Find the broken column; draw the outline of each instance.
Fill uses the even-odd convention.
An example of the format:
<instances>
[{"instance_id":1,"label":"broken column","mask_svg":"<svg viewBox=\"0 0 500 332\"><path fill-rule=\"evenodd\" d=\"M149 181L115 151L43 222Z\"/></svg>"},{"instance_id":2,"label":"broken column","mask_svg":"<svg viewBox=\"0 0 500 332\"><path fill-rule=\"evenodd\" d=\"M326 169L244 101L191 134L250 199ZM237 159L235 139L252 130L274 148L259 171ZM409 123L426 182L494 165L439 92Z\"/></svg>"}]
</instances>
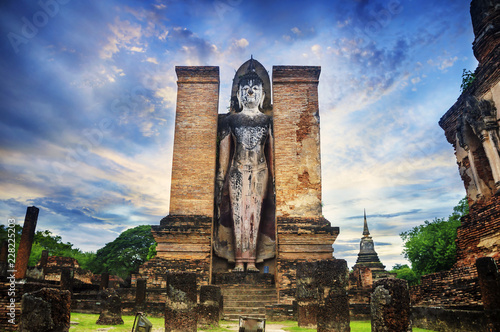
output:
<instances>
[{"instance_id":1,"label":"broken column","mask_svg":"<svg viewBox=\"0 0 500 332\"><path fill-rule=\"evenodd\" d=\"M296 291L296 299L298 307L298 327L315 328L317 321L318 301L317 297L318 295L316 286L314 281L315 267L315 262L305 262L297 264L297 278L296 282L297 286Z\"/></svg>"},{"instance_id":2,"label":"broken column","mask_svg":"<svg viewBox=\"0 0 500 332\"><path fill-rule=\"evenodd\" d=\"M198 324L201 326L219 326L220 312L220 302L222 301L222 297L221 288L217 286L210 285L208 286L201 286L200 293L200 304L198 307Z\"/></svg>"},{"instance_id":3,"label":"broken column","mask_svg":"<svg viewBox=\"0 0 500 332\"><path fill-rule=\"evenodd\" d=\"M22 306L19 331L24 332L62 332L69 331L70 325L70 317L71 293L66 290L60 290L52 288L44 288L38 291L24 294L22 298Z\"/></svg>"},{"instance_id":4,"label":"broken column","mask_svg":"<svg viewBox=\"0 0 500 332\"><path fill-rule=\"evenodd\" d=\"M0 277L4 277L7 276L7 272L8 248L8 242L3 240L0 255Z\"/></svg>"},{"instance_id":5,"label":"broken column","mask_svg":"<svg viewBox=\"0 0 500 332\"><path fill-rule=\"evenodd\" d=\"M347 261L343 260L320 260L322 261L306 262L297 264L297 291L296 298L298 305L298 325L301 327L312 327L317 326L317 330L325 332L336 331L350 331L349 302L347 293L348 277Z\"/></svg>"},{"instance_id":6,"label":"broken column","mask_svg":"<svg viewBox=\"0 0 500 332\"><path fill-rule=\"evenodd\" d=\"M138 305L144 305L146 301L146 288L147 290L146 279L137 279L136 297L135 301L137 306Z\"/></svg>"},{"instance_id":7,"label":"broken column","mask_svg":"<svg viewBox=\"0 0 500 332\"><path fill-rule=\"evenodd\" d=\"M339 332L350 331L349 300L347 292L348 280L348 269L346 260L325 260L316 262L316 270L315 277L318 290L318 301L319 303L317 315L317 331L322 332Z\"/></svg>"},{"instance_id":8,"label":"broken column","mask_svg":"<svg viewBox=\"0 0 500 332\"><path fill-rule=\"evenodd\" d=\"M167 296L165 316L165 332L182 332L197 331L197 296L196 273L169 273L167 279Z\"/></svg>"},{"instance_id":9,"label":"broken column","mask_svg":"<svg viewBox=\"0 0 500 332\"><path fill-rule=\"evenodd\" d=\"M100 290L103 290L108 288L109 284L109 273L107 272L101 274L100 286Z\"/></svg>"},{"instance_id":10,"label":"broken column","mask_svg":"<svg viewBox=\"0 0 500 332\"><path fill-rule=\"evenodd\" d=\"M64 268L61 270L60 281L60 286L62 290L68 290L72 293L73 287L73 271L69 268Z\"/></svg>"},{"instance_id":11,"label":"broken column","mask_svg":"<svg viewBox=\"0 0 500 332\"><path fill-rule=\"evenodd\" d=\"M488 331L500 331L500 276L496 262L492 257L483 257L476 260L476 266L478 274L478 279L480 287L484 310L488 321Z\"/></svg>"},{"instance_id":12,"label":"broken column","mask_svg":"<svg viewBox=\"0 0 500 332\"><path fill-rule=\"evenodd\" d=\"M123 320L121 316L121 299L114 288L109 288L100 292L99 297L100 297L101 309L100 315L96 323L100 325L115 325L124 324Z\"/></svg>"},{"instance_id":13,"label":"broken column","mask_svg":"<svg viewBox=\"0 0 500 332\"><path fill-rule=\"evenodd\" d=\"M374 290L371 296L371 326L373 332L403 332L412 330L410 317L411 313L410 299L407 281L400 279L385 278L379 280L374 283Z\"/></svg>"},{"instance_id":14,"label":"broken column","mask_svg":"<svg viewBox=\"0 0 500 332\"><path fill-rule=\"evenodd\" d=\"M40 262L40 268L42 268L42 269L46 267L48 261L49 251L47 250L43 250L41 255Z\"/></svg>"},{"instance_id":15,"label":"broken column","mask_svg":"<svg viewBox=\"0 0 500 332\"><path fill-rule=\"evenodd\" d=\"M33 206L27 208L25 219L22 231L21 239L17 253L15 267L15 275L16 279L22 279L26 277L26 271L28 266L28 262L31 251L34 236L39 212L39 209Z\"/></svg>"}]
</instances>

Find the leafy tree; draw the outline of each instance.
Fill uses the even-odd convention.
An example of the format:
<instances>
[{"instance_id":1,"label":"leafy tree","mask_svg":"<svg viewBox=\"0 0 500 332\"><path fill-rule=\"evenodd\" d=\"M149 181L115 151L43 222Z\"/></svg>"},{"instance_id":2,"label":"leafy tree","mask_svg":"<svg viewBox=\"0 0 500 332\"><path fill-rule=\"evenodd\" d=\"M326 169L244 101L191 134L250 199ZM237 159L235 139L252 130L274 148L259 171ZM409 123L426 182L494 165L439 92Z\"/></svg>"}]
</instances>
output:
<instances>
[{"instance_id":1,"label":"leafy tree","mask_svg":"<svg viewBox=\"0 0 500 332\"><path fill-rule=\"evenodd\" d=\"M460 225L460 218L464 215L468 213L468 206L467 199L463 198L458 204L448 219L443 219L437 218L430 222L426 220L423 225L417 226L408 231L401 233L400 235L404 242L403 256L411 262L412 270L419 276L450 269L456 261L456 247L455 242L457 234L456 228Z\"/></svg>"},{"instance_id":2,"label":"leafy tree","mask_svg":"<svg viewBox=\"0 0 500 332\"><path fill-rule=\"evenodd\" d=\"M125 278L147 260L148 253L150 248L155 242L151 232L151 226L143 225L124 231L113 241L107 244L102 248L97 251L95 260L91 264L91 270L95 273L99 273L108 272L119 276Z\"/></svg>"},{"instance_id":3,"label":"leafy tree","mask_svg":"<svg viewBox=\"0 0 500 332\"><path fill-rule=\"evenodd\" d=\"M69 243L63 243L61 236L53 235L49 230L36 231L34 237L28 264L30 266L35 266L39 261L44 250L48 250L50 256L61 256L74 258L78 261L81 268L84 269L89 269L89 264L95 258L95 253L91 252L83 252L79 249L73 248L73 244ZM15 224L16 238L16 253L21 238L22 230L22 226ZM0 225L0 242L7 239L8 231L4 225Z\"/></svg>"},{"instance_id":4,"label":"leafy tree","mask_svg":"<svg viewBox=\"0 0 500 332\"><path fill-rule=\"evenodd\" d=\"M396 264L390 272L392 273L396 273L397 274L397 278L407 280L408 284L411 285L415 285L419 283L420 276L419 276L406 264L402 265L400 264Z\"/></svg>"}]
</instances>

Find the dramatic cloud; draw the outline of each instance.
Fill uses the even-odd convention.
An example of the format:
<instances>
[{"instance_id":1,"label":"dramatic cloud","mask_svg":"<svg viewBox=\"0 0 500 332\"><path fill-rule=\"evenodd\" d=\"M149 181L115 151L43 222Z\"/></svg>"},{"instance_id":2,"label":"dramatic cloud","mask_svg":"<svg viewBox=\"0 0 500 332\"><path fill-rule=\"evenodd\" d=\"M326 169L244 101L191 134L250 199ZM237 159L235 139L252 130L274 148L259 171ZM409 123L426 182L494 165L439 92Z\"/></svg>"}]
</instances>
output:
<instances>
[{"instance_id":1,"label":"dramatic cloud","mask_svg":"<svg viewBox=\"0 0 500 332\"><path fill-rule=\"evenodd\" d=\"M49 15L38 2L8 1L2 3L0 24L5 38L1 44L0 123L0 214L22 222L27 205L36 205L41 209L38 228L50 230L84 250L96 250L128 228L143 224L156 224L168 213L173 132L177 88L175 66L208 65L220 67L219 113L227 112L232 80L237 68L252 55L272 74L272 65L321 65L319 89L321 127L324 216L341 231L334 246L336 257L347 259L350 266L356 261L363 224L362 210L366 207L370 230L382 262L389 268L404 261L399 233L435 217L447 217L464 193L451 147L437 124L440 117L458 98L462 69L473 70L476 65L471 49L472 36L468 4L460 1L316 1L304 6L303 1L169 1L138 1L67 2Z\"/></svg>"}]
</instances>

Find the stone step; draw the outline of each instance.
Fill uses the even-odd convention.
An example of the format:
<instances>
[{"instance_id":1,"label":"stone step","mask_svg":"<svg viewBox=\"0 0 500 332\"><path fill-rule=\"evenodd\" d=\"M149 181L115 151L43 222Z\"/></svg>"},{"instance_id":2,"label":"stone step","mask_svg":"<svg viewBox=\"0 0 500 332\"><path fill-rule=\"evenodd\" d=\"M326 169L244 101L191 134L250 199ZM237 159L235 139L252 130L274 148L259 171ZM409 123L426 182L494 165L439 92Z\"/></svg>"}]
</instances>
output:
<instances>
[{"instance_id":1,"label":"stone step","mask_svg":"<svg viewBox=\"0 0 500 332\"><path fill-rule=\"evenodd\" d=\"M224 307L243 306L263 306L275 304L277 302L276 299L271 299L263 301L261 300L254 300L256 299L251 300L231 299L232 300L224 301Z\"/></svg>"},{"instance_id":2,"label":"stone step","mask_svg":"<svg viewBox=\"0 0 500 332\"><path fill-rule=\"evenodd\" d=\"M224 315L223 319L227 321L239 321L239 317L242 316L248 316L256 318L260 318L265 319L265 314L240 314L224 314Z\"/></svg>"}]
</instances>

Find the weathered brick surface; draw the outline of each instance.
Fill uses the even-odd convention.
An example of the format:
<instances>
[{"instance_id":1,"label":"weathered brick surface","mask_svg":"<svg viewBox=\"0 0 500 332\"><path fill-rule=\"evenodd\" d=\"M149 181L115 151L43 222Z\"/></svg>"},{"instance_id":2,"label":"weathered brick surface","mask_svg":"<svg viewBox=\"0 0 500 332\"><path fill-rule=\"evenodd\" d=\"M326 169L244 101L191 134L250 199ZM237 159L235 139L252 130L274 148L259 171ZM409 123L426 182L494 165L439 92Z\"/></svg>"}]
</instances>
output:
<instances>
[{"instance_id":1,"label":"weathered brick surface","mask_svg":"<svg viewBox=\"0 0 500 332\"><path fill-rule=\"evenodd\" d=\"M485 202L485 206L479 206L475 205L471 207L469 215L462 218L461 226L457 230L457 266L473 266L477 258L484 257L491 257L498 261L500 258L500 196L493 196L489 201Z\"/></svg>"},{"instance_id":2,"label":"weathered brick surface","mask_svg":"<svg viewBox=\"0 0 500 332\"><path fill-rule=\"evenodd\" d=\"M39 211L39 209L34 206L26 208L27 210L25 218L20 242L18 250L16 256L15 271L16 279L20 279L25 278L28 265L29 256L31 252L32 244L36 228Z\"/></svg>"},{"instance_id":3,"label":"weathered brick surface","mask_svg":"<svg viewBox=\"0 0 500 332\"><path fill-rule=\"evenodd\" d=\"M411 311L409 291L406 280L389 278L379 280L374 283L374 290L371 296L371 326L373 332L397 332L412 331L411 319Z\"/></svg>"},{"instance_id":4,"label":"weathered brick surface","mask_svg":"<svg viewBox=\"0 0 500 332\"><path fill-rule=\"evenodd\" d=\"M147 287L156 288L165 287L166 283L165 275L170 272L182 271L196 273L199 285L208 285L210 278L211 229L212 217L197 216L170 215L162 219L160 226L152 226L152 232L156 242L158 243L156 257L142 265L139 269L138 274L132 275L132 285L135 286L137 278L143 278L147 279Z\"/></svg>"},{"instance_id":5,"label":"weathered brick surface","mask_svg":"<svg viewBox=\"0 0 500 332\"><path fill-rule=\"evenodd\" d=\"M304 327L317 325L318 331L349 331L349 301L346 291L348 284L348 273L347 262L344 260L321 260L321 261L301 263L297 265L297 280L296 295L298 307L298 325Z\"/></svg>"},{"instance_id":6,"label":"weathered brick surface","mask_svg":"<svg viewBox=\"0 0 500 332\"><path fill-rule=\"evenodd\" d=\"M296 276L297 264L304 262L308 262L329 259L333 259L333 250L332 246L339 232L339 227L331 227L329 222L323 218L305 218L277 217L278 239L278 253L276 268L278 275L277 280L277 284L279 292L279 302L282 304L291 304L295 299Z\"/></svg>"},{"instance_id":7,"label":"weathered brick surface","mask_svg":"<svg viewBox=\"0 0 500 332\"><path fill-rule=\"evenodd\" d=\"M276 186L276 216L305 217L322 217L321 198L321 169L319 123L318 88L320 67L306 66L273 66L273 113Z\"/></svg>"},{"instance_id":8,"label":"weathered brick surface","mask_svg":"<svg viewBox=\"0 0 500 332\"><path fill-rule=\"evenodd\" d=\"M213 211L217 129L219 90L219 67L175 67L178 79L174 145L173 152L171 189L170 202L170 214L177 215L200 215L212 217Z\"/></svg>"},{"instance_id":9,"label":"weathered brick surface","mask_svg":"<svg viewBox=\"0 0 500 332\"><path fill-rule=\"evenodd\" d=\"M474 55L481 64L488 56L500 43L500 8L498 8L498 2L493 0L473 0L471 4L471 14L474 33L476 37L473 43L473 47Z\"/></svg>"},{"instance_id":10,"label":"weathered brick surface","mask_svg":"<svg viewBox=\"0 0 500 332\"><path fill-rule=\"evenodd\" d=\"M410 287L411 300L413 305L420 306L436 306L448 308L477 308L482 305L480 289L477 280L477 272L474 266L470 267L466 267L454 268L448 271L440 272L427 275L421 278L421 284Z\"/></svg>"},{"instance_id":11,"label":"weathered brick surface","mask_svg":"<svg viewBox=\"0 0 500 332\"><path fill-rule=\"evenodd\" d=\"M170 273L167 277L167 292L168 296L166 304L165 317L165 332L171 332L178 331L180 332L197 330L197 292L196 275L193 273Z\"/></svg>"},{"instance_id":12,"label":"weathered brick surface","mask_svg":"<svg viewBox=\"0 0 500 332\"><path fill-rule=\"evenodd\" d=\"M222 297L221 288L217 286L207 285L209 286L201 286L200 293L200 302L198 306L198 326L219 326L219 321L222 317L221 307Z\"/></svg>"},{"instance_id":13,"label":"weathered brick surface","mask_svg":"<svg viewBox=\"0 0 500 332\"><path fill-rule=\"evenodd\" d=\"M27 292L23 295L21 321L20 331L27 332L69 332L70 324L71 293L67 290L61 290L53 288L42 288L41 290L33 292ZM34 313L32 309L37 303L36 299L41 299L40 304L44 303L49 310L49 311ZM49 325L42 325L35 329L34 327L40 317L48 318L49 314L51 319L45 320Z\"/></svg>"}]
</instances>

